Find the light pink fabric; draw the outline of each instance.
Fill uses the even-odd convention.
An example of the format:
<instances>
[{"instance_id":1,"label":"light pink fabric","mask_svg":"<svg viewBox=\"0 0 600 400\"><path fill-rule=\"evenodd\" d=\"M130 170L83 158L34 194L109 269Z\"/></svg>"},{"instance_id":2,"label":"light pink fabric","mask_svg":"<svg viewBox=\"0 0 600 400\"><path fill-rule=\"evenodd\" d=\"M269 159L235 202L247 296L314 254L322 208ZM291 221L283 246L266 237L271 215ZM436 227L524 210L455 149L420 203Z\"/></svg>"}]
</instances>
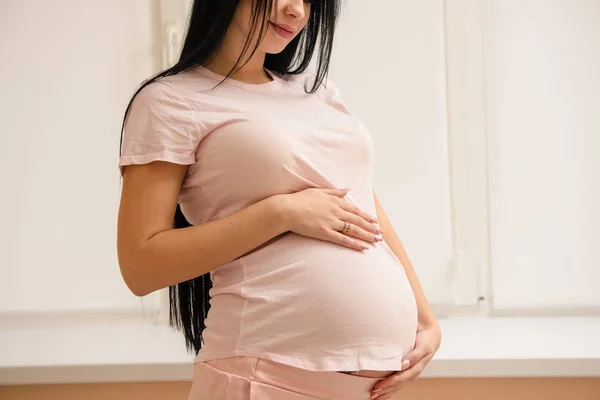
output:
<instances>
[{"instance_id":1,"label":"light pink fabric","mask_svg":"<svg viewBox=\"0 0 600 400\"><path fill-rule=\"evenodd\" d=\"M322 400L326 399L335 400L366 400L370 398L370 392L374 386L381 378L373 378L349 375L336 372L320 372L310 371L267 360L254 357L241 357L241 356L195 363L193 381L188 400Z\"/></svg>"},{"instance_id":2,"label":"light pink fabric","mask_svg":"<svg viewBox=\"0 0 600 400\"><path fill-rule=\"evenodd\" d=\"M190 166L178 198L185 216L194 225L223 217L273 195L294 192L308 188L352 188L345 199L376 216L372 183L374 147L369 131L344 105L338 88L330 81L313 95L304 93L303 84L310 75L287 76L271 73L274 81L257 85L230 80L214 91L207 91L222 78L204 67L149 84L135 99L126 122L121 166L163 160ZM206 323L204 348L197 355L196 362L235 356L256 356L312 371L401 370L401 358L413 348L417 324L417 313L415 299L401 263L384 242L372 244L364 253L332 243L289 232L212 272L211 306Z\"/></svg>"}]
</instances>

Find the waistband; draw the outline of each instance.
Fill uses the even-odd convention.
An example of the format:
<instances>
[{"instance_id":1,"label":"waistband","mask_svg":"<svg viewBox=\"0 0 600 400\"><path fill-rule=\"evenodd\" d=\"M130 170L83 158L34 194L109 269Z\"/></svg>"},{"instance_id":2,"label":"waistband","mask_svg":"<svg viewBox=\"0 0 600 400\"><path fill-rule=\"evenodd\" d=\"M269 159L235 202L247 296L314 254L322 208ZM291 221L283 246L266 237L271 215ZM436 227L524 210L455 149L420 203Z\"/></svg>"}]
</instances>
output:
<instances>
[{"instance_id":1,"label":"waistband","mask_svg":"<svg viewBox=\"0 0 600 400\"><path fill-rule=\"evenodd\" d=\"M245 356L238 356L220 359L203 361L202 363L207 364L220 371L246 378L253 381L313 397L335 400L370 400L370 393L373 387L381 378L376 378L345 374L335 371L312 371L303 369L261 358Z\"/></svg>"}]
</instances>

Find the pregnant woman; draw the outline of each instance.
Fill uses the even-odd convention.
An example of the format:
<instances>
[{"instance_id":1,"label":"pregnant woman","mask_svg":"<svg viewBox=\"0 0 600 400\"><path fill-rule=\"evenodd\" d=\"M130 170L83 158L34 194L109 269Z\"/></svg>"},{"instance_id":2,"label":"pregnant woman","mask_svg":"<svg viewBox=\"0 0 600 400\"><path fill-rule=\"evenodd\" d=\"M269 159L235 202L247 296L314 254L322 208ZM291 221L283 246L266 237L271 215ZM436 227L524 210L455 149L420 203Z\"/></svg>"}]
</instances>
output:
<instances>
[{"instance_id":1,"label":"pregnant woman","mask_svg":"<svg viewBox=\"0 0 600 400\"><path fill-rule=\"evenodd\" d=\"M196 353L190 400L387 399L419 375L440 346L440 330L409 260L372 188L373 144L367 128L347 109L336 85L326 78L339 8L338 0L195 0L181 56L176 65L145 81L134 95L125 113L119 165L123 181L118 221L118 256L123 279L138 297L169 286L172 324L183 332L188 348ZM305 72L318 46L316 74Z\"/></svg>"}]
</instances>

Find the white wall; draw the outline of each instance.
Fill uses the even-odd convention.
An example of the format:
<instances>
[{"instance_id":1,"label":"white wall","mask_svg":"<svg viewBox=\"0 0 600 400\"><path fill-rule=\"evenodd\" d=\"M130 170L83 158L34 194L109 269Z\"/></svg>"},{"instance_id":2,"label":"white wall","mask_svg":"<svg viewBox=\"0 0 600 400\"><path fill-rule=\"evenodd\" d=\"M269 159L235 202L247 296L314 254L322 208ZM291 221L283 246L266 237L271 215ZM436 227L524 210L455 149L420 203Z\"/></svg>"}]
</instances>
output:
<instances>
[{"instance_id":1,"label":"white wall","mask_svg":"<svg viewBox=\"0 0 600 400\"><path fill-rule=\"evenodd\" d=\"M563 309L600 308L600 90L600 0L531 0L525 1L487 0L484 18L487 131L489 139L490 215L494 305L498 309Z\"/></svg>"},{"instance_id":2,"label":"white wall","mask_svg":"<svg viewBox=\"0 0 600 400\"><path fill-rule=\"evenodd\" d=\"M139 310L141 301L130 294L122 282L116 258L115 236L119 186L116 163L120 123L125 104L137 83L160 66L165 32L159 20L170 22L178 15L170 3L146 0L101 2L65 0L52 3L14 0L2 3L2 53L14 55L1 67L3 120L8 128L2 133L12 150L2 158L2 175L12 196L2 199L6 222L1 228L4 246L0 260L0 312L115 310ZM452 302L451 291L442 273L451 257L445 142L442 2L433 0L416 3L408 1L394 3L381 32L369 28L381 15L360 2L350 3L341 28L331 77L340 83L349 104L372 131L376 144L377 160L375 186L419 270L432 302ZM147 308L153 308L156 302L145 303Z\"/></svg>"},{"instance_id":3,"label":"white wall","mask_svg":"<svg viewBox=\"0 0 600 400\"><path fill-rule=\"evenodd\" d=\"M598 159L600 122L597 111L599 86L599 1L485 1L401 0L376 7L365 1L348 1L338 34L330 77L339 85L349 108L362 119L374 137L376 158L374 186L414 264L428 297L436 309L478 305L479 294L493 295L493 305L499 309L581 308L600 305L598 250L592 246L599 242L599 167ZM129 293L121 279L116 258L116 221L120 184L117 165L120 123L127 102L138 83L164 64L165 23L177 22L178 8L189 1L163 2L156 0L57 1L1 0L0 5L0 54L9 55L0 66L0 106L4 151L0 161L0 173L5 189L1 199L0 316L37 312L133 314L158 308L158 296L149 296L142 301Z\"/></svg>"},{"instance_id":4,"label":"white wall","mask_svg":"<svg viewBox=\"0 0 600 400\"><path fill-rule=\"evenodd\" d=\"M448 272L452 269L452 231L450 222L445 84L443 2L439 0L403 1L387 2L384 8L365 1L347 1L336 38L330 78L337 83L348 106L363 122L370 131L375 143L374 189L392 222L424 284L430 303L450 304L454 301L452 281Z\"/></svg>"},{"instance_id":5,"label":"white wall","mask_svg":"<svg viewBox=\"0 0 600 400\"><path fill-rule=\"evenodd\" d=\"M151 300L141 301L129 292L121 278L116 256L116 220L120 185L117 164L121 118L130 95L141 80L159 67L153 29L157 16L156 3L149 0L119 0L91 1L59 0L50 2L35 0L3 0L0 4L0 53L4 61L0 64L0 104L3 150L0 160L0 174L3 184L1 203L0 312L26 312L72 310L138 310L152 306Z\"/></svg>"}]
</instances>

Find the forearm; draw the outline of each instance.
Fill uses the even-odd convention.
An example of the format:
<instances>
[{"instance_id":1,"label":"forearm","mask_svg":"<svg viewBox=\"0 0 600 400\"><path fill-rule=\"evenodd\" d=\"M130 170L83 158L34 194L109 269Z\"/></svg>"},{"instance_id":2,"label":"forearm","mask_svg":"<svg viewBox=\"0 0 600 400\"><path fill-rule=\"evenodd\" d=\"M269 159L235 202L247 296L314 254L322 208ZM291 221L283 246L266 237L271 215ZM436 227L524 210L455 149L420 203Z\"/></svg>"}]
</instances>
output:
<instances>
[{"instance_id":1,"label":"forearm","mask_svg":"<svg viewBox=\"0 0 600 400\"><path fill-rule=\"evenodd\" d=\"M242 256L273 238L287 231L287 223L279 205L280 196L273 196L258 202L228 216L192 227L168 230L160 233L148 240L138 253L134 279L130 279L133 292L141 296L172 285L198 277Z\"/></svg>"},{"instance_id":2,"label":"forearm","mask_svg":"<svg viewBox=\"0 0 600 400\"><path fill-rule=\"evenodd\" d=\"M383 239L402 264L414 294L417 304L419 325L425 326L428 325L437 325L436 319L430 307L416 273L402 243L398 237L391 223L374 193L375 203L379 224L383 232Z\"/></svg>"}]
</instances>

